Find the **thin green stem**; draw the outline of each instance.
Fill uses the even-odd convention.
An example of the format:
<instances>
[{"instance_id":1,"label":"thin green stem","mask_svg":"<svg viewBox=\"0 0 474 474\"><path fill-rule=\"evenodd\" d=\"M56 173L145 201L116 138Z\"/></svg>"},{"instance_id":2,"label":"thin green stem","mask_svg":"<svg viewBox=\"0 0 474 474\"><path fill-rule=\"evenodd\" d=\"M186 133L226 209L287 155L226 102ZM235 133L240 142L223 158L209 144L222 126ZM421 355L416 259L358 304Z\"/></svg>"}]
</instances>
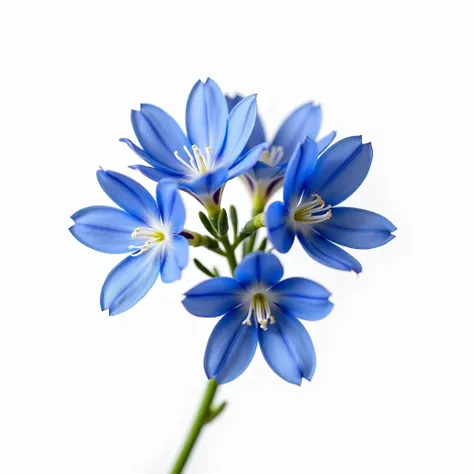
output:
<instances>
[{"instance_id":1,"label":"thin green stem","mask_svg":"<svg viewBox=\"0 0 474 474\"><path fill-rule=\"evenodd\" d=\"M215 379L210 379L193 423L190 429L186 439L173 467L169 474L180 474L185 466L204 425L210 422L218 416L225 407L225 403L221 403L216 409L212 408L212 403L215 397L219 385Z\"/></svg>"},{"instance_id":2,"label":"thin green stem","mask_svg":"<svg viewBox=\"0 0 474 474\"><path fill-rule=\"evenodd\" d=\"M246 253L251 253L254 249L255 244L258 232L258 228L250 237L246 244ZM253 217L255 217L264 211L264 206L260 204L256 205L254 205L252 216Z\"/></svg>"},{"instance_id":3,"label":"thin green stem","mask_svg":"<svg viewBox=\"0 0 474 474\"><path fill-rule=\"evenodd\" d=\"M235 255L234 248L231 244L227 236L227 235L221 237L221 242L224 247L226 255L232 275L233 275L235 269L237 265L237 263Z\"/></svg>"}]
</instances>

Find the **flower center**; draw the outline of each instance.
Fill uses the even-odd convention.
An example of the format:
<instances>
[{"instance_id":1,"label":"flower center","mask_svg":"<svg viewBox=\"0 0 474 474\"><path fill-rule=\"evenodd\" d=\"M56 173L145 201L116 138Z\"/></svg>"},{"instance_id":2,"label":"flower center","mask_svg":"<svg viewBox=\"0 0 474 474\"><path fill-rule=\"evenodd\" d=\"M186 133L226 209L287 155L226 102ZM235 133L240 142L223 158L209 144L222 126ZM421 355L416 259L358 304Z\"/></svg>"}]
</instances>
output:
<instances>
[{"instance_id":1,"label":"flower center","mask_svg":"<svg viewBox=\"0 0 474 474\"><path fill-rule=\"evenodd\" d=\"M273 324L275 323L275 318L271 314L270 306L267 299L263 293L257 293L253 295L251 300L248 313L246 318L242 324L252 325L252 315L255 317L257 322L262 329L266 331L267 329L268 323Z\"/></svg>"},{"instance_id":2,"label":"flower center","mask_svg":"<svg viewBox=\"0 0 474 474\"><path fill-rule=\"evenodd\" d=\"M130 245L129 248L132 249L138 249L130 256L134 257L138 256L148 251L152 248L162 243L165 239L165 233L149 227L141 227L134 229L131 235L133 238L148 239L141 245Z\"/></svg>"},{"instance_id":3,"label":"flower center","mask_svg":"<svg viewBox=\"0 0 474 474\"><path fill-rule=\"evenodd\" d=\"M324 202L319 195L313 193L311 201L303 203L296 207L294 214L294 219L296 222L311 223L311 224L320 223L329 219L332 217L331 205L326 206Z\"/></svg>"},{"instance_id":4,"label":"flower center","mask_svg":"<svg viewBox=\"0 0 474 474\"><path fill-rule=\"evenodd\" d=\"M186 146L183 146L183 148L189 158L189 163L181 157L177 151L174 152L174 155L177 160L196 175L198 176L206 173L212 168L214 164L212 160L211 155L212 148L208 146L205 147L206 153L205 157L197 145L192 145L192 154Z\"/></svg>"},{"instance_id":5,"label":"flower center","mask_svg":"<svg viewBox=\"0 0 474 474\"><path fill-rule=\"evenodd\" d=\"M284 156L284 148L281 146L273 146L269 149L264 151L261 156L259 160L270 166L275 166L279 164L282 160Z\"/></svg>"}]
</instances>

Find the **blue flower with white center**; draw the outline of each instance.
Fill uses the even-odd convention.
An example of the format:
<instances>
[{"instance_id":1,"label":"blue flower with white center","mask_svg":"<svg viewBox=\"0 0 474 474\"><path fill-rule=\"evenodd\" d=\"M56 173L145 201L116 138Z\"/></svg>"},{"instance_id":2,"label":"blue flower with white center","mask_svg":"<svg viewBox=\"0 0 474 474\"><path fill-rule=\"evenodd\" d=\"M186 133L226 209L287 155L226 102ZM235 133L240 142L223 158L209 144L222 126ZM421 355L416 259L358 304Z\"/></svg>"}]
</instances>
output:
<instances>
[{"instance_id":1,"label":"blue flower with white center","mask_svg":"<svg viewBox=\"0 0 474 474\"><path fill-rule=\"evenodd\" d=\"M145 296L154 284L160 273L163 282L170 283L180 278L182 270L187 266L189 250L187 240L179 234L183 229L185 218L185 209L177 188L176 184L168 180L163 181L157 186L156 201L146 189L131 178L112 171L98 170L97 177L100 185L106 194L123 210L106 206L94 206L81 209L72 216L75 223L70 229L74 237L85 245L100 252L113 254L130 253L108 275L103 286L100 299L102 311L108 309L110 315L116 315L129 309Z\"/></svg>"},{"instance_id":2,"label":"blue flower with white center","mask_svg":"<svg viewBox=\"0 0 474 474\"><path fill-rule=\"evenodd\" d=\"M263 150L257 163L242 176L244 181L253 197L255 212L261 212L270 198L282 186L284 173L290 159L306 136L315 139L319 133L322 121L322 113L321 106L309 102L295 109L282 123L270 145ZM255 126L243 153L247 153L251 149L257 145L266 142L266 133L260 116L257 114ZM336 136L336 132L332 131L317 141L320 152L329 146ZM228 106L231 111L243 98L239 94L232 98L226 96Z\"/></svg>"},{"instance_id":3,"label":"blue flower with white center","mask_svg":"<svg viewBox=\"0 0 474 474\"><path fill-rule=\"evenodd\" d=\"M289 252L296 235L302 246L311 257L323 264L336 269L361 272L363 267L356 259L335 244L356 249L370 249L386 244L395 237L391 233L397 229L387 218L373 212L356 208L338 206L358 189L367 175L371 164L373 153L371 143L363 144L360 135L343 139L332 146L317 159L318 148L315 142L307 138L289 163L284 180L283 202L275 202L268 209L265 215L265 222L271 242L278 251L284 253Z\"/></svg>"},{"instance_id":4,"label":"blue flower with white center","mask_svg":"<svg viewBox=\"0 0 474 474\"><path fill-rule=\"evenodd\" d=\"M186 119L187 137L173 118L160 108L147 104L141 105L140 111L133 110L131 114L132 125L136 136L142 148L140 148L127 139L121 139L141 158L151 166L136 165L132 167L158 183L162 178L171 178L176 181L181 189L193 195L207 208L211 215L217 215L220 209L220 202L223 186L229 180L241 174L253 166L260 156L265 144L258 144L242 155L241 153L248 141L255 124L257 113L256 95L247 97L229 114L225 98L218 85L211 78L204 82L199 81L194 85L189 96L186 109Z\"/></svg>"},{"instance_id":5,"label":"blue flower with white center","mask_svg":"<svg viewBox=\"0 0 474 474\"><path fill-rule=\"evenodd\" d=\"M316 362L315 352L310 336L299 319L313 321L321 319L328 315L334 305L328 300L330 293L320 285L310 280L302 278L290 278L280 281L283 275L283 267L276 256L262 251L248 254L235 270L235 278L223 277L214 278L203 282L186 293L183 303L187 310L194 315L202 317L213 317L224 315L215 327L210 337L205 354L204 367L208 378L215 378L221 384L231 381L243 373L250 363L259 344L265 359L274 372L288 382L300 385L303 378L311 380L315 370Z\"/></svg>"}]
</instances>

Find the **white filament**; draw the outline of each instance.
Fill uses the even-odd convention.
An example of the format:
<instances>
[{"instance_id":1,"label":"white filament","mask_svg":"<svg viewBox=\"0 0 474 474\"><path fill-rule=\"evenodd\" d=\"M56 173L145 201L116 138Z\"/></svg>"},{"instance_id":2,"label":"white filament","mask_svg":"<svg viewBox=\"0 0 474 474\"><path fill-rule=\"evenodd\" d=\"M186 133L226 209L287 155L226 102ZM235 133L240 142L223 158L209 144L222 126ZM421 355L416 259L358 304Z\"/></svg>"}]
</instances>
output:
<instances>
[{"instance_id":1,"label":"white filament","mask_svg":"<svg viewBox=\"0 0 474 474\"><path fill-rule=\"evenodd\" d=\"M177 151L174 152L174 155L177 160L196 175L202 175L208 172L212 168L214 164L211 155L212 147L205 147L206 155L203 154L197 145L192 145L192 154L186 146L182 146L185 152L189 158L189 163L181 157Z\"/></svg>"}]
</instances>

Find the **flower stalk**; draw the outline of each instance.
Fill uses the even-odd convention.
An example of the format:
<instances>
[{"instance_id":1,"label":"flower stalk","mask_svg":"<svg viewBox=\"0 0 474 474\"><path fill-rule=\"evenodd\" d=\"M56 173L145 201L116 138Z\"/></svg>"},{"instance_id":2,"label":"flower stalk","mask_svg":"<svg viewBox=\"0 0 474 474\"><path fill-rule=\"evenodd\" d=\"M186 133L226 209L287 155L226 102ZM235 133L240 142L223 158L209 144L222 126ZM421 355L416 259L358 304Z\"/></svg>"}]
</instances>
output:
<instances>
[{"instance_id":1,"label":"flower stalk","mask_svg":"<svg viewBox=\"0 0 474 474\"><path fill-rule=\"evenodd\" d=\"M181 450L178 455L170 474L180 474L183 470L201 432L203 427L211 422L220 415L226 406L226 402L223 402L216 407L212 407L212 404L218 389L218 383L215 378L211 378L208 383L200 405L190 429Z\"/></svg>"}]
</instances>

